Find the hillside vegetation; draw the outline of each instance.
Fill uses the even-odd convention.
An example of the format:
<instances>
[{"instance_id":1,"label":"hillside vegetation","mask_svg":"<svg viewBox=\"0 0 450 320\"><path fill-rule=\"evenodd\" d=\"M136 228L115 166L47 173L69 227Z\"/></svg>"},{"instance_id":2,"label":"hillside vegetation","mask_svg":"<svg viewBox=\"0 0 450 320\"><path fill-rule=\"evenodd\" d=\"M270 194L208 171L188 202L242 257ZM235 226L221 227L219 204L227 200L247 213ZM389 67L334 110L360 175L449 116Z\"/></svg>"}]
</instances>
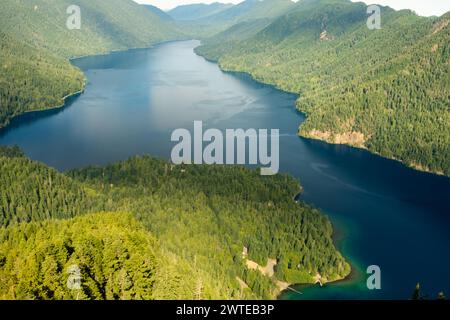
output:
<instances>
[{"instance_id":1,"label":"hillside vegetation","mask_svg":"<svg viewBox=\"0 0 450 320\"><path fill-rule=\"evenodd\" d=\"M130 214L120 213L101 213L76 218L72 220L35 222L16 226L0 230L0 299L81 299L157 299L161 286L166 286L164 275L165 264L157 242ZM79 289L67 285L72 266L77 268L82 281ZM175 290L172 295L177 296Z\"/></svg>"},{"instance_id":2,"label":"hillside vegetation","mask_svg":"<svg viewBox=\"0 0 450 320\"><path fill-rule=\"evenodd\" d=\"M138 157L104 167L91 167L71 172L65 175L25 158L17 149L2 148L0 160L4 174L0 177L0 209L2 225L0 231L0 297L8 298L57 299L72 299L76 296L81 299L186 299L275 298L279 292L278 281L293 283L313 283L319 273L324 282L340 279L349 274L351 268L333 245L331 223L320 212L303 203L296 203L292 199L300 190L298 183L288 176L261 177L257 172L241 167L211 166L177 166L149 157ZM242 253L244 247L248 248L248 258L264 266L269 259L276 259L275 275L271 277L247 268ZM78 264L82 271L82 287L78 292L66 289L67 267Z\"/></svg>"},{"instance_id":3,"label":"hillside vegetation","mask_svg":"<svg viewBox=\"0 0 450 320\"><path fill-rule=\"evenodd\" d=\"M207 4L199 3L195 4L181 5L167 12L174 19L180 21L190 21L202 19L212 16L232 7L232 4L227 4L215 2L216 3Z\"/></svg>"},{"instance_id":4,"label":"hillside vegetation","mask_svg":"<svg viewBox=\"0 0 450 320\"><path fill-rule=\"evenodd\" d=\"M141 6L130 0L91 1L85 0L61 0L57 1L47 0L3 0L0 4L0 64L0 127L7 125L13 117L27 111L44 109L63 105L63 97L83 89L85 80L82 72L69 63L68 58L79 56L104 53L114 50L123 50L136 47L147 47L158 42L180 38L181 34L173 24L161 18L149 10L143 10ZM70 5L79 5L81 10L81 30L70 30L65 26L69 16L66 11Z\"/></svg>"},{"instance_id":5,"label":"hillside vegetation","mask_svg":"<svg viewBox=\"0 0 450 320\"><path fill-rule=\"evenodd\" d=\"M217 34L237 24L251 22L257 20L268 19L272 20L286 13L295 5L291 0L247 0L235 5L225 5L218 4L202 5L196 4L181 6L169 12L177 21L182 30L193 38L202 39L207 38Z\"/></svg>"},{"instance_id":6,"label":"hillside vegetation","mask_svg":"<svg viewBox=\"0 0 450 320\"><path fill-rule=\"evenodd\" d=\"M244 26L234 26L218 35L207 40L196 51L209 59L217 60L223 69L250 73L257 80L274 85L283 90L300 94L297 104L298 109L307 114L307 119L299 129L300 135L333 143L346 144L367 149L382 156L399 160L417 169L450 175L450 51L449 47L450 29L450 12L440 17L422 18L409 11L395 11L386 7L382 8L382 30L369 30L366 25L367 20L366 5L345 0L310 0L297 3L289 12L272 21L267 25L248 22L245 28L248 32L240 32Z\"/></svg>"}]
</instances>

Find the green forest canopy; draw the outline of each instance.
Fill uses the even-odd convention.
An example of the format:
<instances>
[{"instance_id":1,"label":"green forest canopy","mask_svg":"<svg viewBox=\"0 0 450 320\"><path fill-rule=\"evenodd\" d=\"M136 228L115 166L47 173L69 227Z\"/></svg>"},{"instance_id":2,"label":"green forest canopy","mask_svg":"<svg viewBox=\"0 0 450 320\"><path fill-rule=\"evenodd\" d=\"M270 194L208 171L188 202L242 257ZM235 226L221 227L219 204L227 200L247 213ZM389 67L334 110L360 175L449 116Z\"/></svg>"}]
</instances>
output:
<instances>
[{"instance_id":1,"label":"green forest canopy","mask_svg":"<svg viewBox=\"0 0 450 320\"><path fill-rule=\"evenodd\" d=\"M325 282L340 279L349 274L351 268L334 246L332 239L332 226L328 219L318 211L303 203L297 203L292 199L300 190L298 183L288 176L262 177L255 171L240 167L212 166L175 166L163 161L144 156L102 167L91 167L62 174L41 164L29 160L7 148L1 148L0 164L8 169L0 171L0 210L3 226L0 231L0 297L8 298L59 299L73 299L75 294L81 299L151 298L184 299L274 298L278 291L275 280L297 283L312 283L318 272ZM248 270L242 256L243 246L249 249L249 258L264 266L270 257L278 261L274 278L270 278L257 271ZM66 268L77 263L83 272L82 291L73 293L65 287ZM116 256L105 243L118 243ZM144 277L150 284L133 284L138 277ZM248 289L240 287L237 277L247 283ZM139 275L141 268L146 275ZM149 249L153 255L146 256Z\"/></svg>"}]
</instances>

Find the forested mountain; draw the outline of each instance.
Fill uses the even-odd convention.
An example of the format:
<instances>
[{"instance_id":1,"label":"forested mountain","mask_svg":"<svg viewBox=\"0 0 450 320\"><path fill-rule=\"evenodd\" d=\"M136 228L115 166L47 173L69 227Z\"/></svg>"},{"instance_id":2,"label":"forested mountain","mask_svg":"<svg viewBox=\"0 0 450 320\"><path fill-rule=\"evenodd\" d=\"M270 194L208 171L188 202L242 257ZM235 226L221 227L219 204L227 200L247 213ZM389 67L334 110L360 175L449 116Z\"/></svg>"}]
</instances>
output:
<instances>
[{"instance_id":1,"label":"forested mountain","mask_svg":"<svg viewBox=\"0 0 450 320\"><path fill-rule=\"evenodd\" d=\"M220 12L202 19L198 19L202 22L207 22L222 23L233 24L244 21L265 18L274 18L288 11L295 4L290 0L247 0L240 3Z\"/></svg>"},{"instance_id":2,"label":"forested mountain","mask_svg":"<svg viewBox=\"0 0 450 320\"><path fill-rule=\"evenodd\" d=\"M450 12L440 17L422 18L407 10L396 11L384 6L381 12L382 30L370 30L367 26L367 6L362 3L353 3L348 0L311 0L299 2L287 13L261 29L255 28L255 33L240 34L235 31L235 26L217 36L205 41L205 45L197 49L198 53L210 59L218 60L224 70L248 72L259 81L275 85L283 90L301 94L296 106L308 116L299 131L302 136L320 139L333 143L343 143L367 149L383 156L399 160L415 168L450 175L450 79L449 64Z\"/></svg>"},{"instance_id":3,"label":"forested mountain","mask_svg":"<svg viewBox=\"0 0 450 320\"><path fill-rule=\"evenodd\" d=\"M293 196L300 191L299 183L287 176L262 177L257 172L241 167L213 166L177 166L148 157L137 157L105 167L92 167L71 172L65 175L25 158L17 148L2 148L0 160L2 167L0 198L0 209L2 220L0 231L0 297L43 299L63 298L98 299L180 298L191 299L230 298L274 298L279 291L280 281L309 283L316 281L319 273L322 282L340 279L349 273L350 267L334 246L332 240L332 226L326 217L306 204L293 202ZM81 268L82 290L71 291L66 288L67 268L74 263ZM247 267L247 257L242 256L243 247L247 247L249 260L264 267L270 257L277 262L273 277ZM101 211L112 212L96 214Z\"/></svg>"},{"instance_id":4,"label":"forested mountain","mask_svg":"<svg viewBox=\"0 0 450 320\"><path fill-rule=\"evenodd\" d=\"M27 111L54 107L63 104L63 97L83 89L85 76L68 62L68 58L83 55L104 53L113 50L122 50L134 47L147 47L154 43L180 38L180 32L169 22L162 19L149 10L142 10L141 6L130 0L91 1L87 0L62 0L58 1L44 0L29 1L21 0L5 0L0 3L0 58L2 71L0 75L0 127L6 125L12 117ZM67 8L72 5L78 5L81 10L81 29L69 30L66 25L68 17Z\"/></svg>"},{"instance_id":5,"label":"forested mountain","mask_svg":"<svg viewBox=\"0 0 450 320\"><path fill-rule=\"evenodd\" d=\"M180 21L179 22L185 32L196 38L205 38L210 37L238 24L246 24L256 20L265 20L274 19L287 12L294 7L294 3L290 0L266 0L262 1L258 0L247 0L235 5L233 5L213 14L209 14L199 18Z\"/></svg>"},{"instance_id":6,"label":"forested mountain","mask_svg":"<svg viewBox=\"0 0 450 320\"><path fill-rule=\"evenodd\" d=\"M38 0L34 1L14 0L4 0L1 5L1 30L16 40L57 53L64 57L71 57L106 52L113 50L122 50L134 47L145 47L151 44L169 39L177 36L177 32L166 22L149 10L142 10L141 6L130 0L117 0L99 1L79 0L75 1L67 0L60 0L56 2L52 0ZM79 5L81 12L81 30L71 30L67 28L66 23L69 16L66 12L67 8L72 5Z\"/></svg>"},{"instance_id":7,"label":"forested mountain","mask_svg":"<svg viewBox=\"0 0 450 320\"><path fill-rule=\"evenodd\" d=\"M224 44L234 45L234 44L247 39L253 36L257 33L265 28L273 22L274 19L266 18L252 20L240 22L235 24L229 28L224 31L218 33L211 37L208 37L205 41L206 45L197 49L198 52L203 53L204 48L208 48L208 58L215 60L217 60L220 55L225 53L230 49L223 45Z\"/></svg>"},{"instance_id":8,"label":"forested mountain","mask_svg":"<svg viewBox=\"0 0 450 320\"><path fill-rule=\"evenodd\" d=\"M173 19L169 14L155 6L151 5L143 5L144 7L152 12L164 20L169 21L173 21Z\"/></svg>"},{"instance_id":9,"label":"forested mountain","mask_svg":"<svg viewBox=\"0 0 450 320\"><path fill-rule=\"evenodd\" d=\"M200 3L196 4L182 5L175 8L167 12L174 19L180 21L185 21L202 19L211 16L234 6L231 4L227 4L221 3L215 2L217 3L205 4Z\"/></svg>"},{"instance_id":10,"label":"forested mountain","mask_svg":"<svg viewBox=\"0 0 450 320\"><path fill-rule=\"evenodd\" d=\"M81 71L74 67L66 60L52 53L47 50L35 47L25 42L20 42L8 35L0 31L0 58L2 70L0 74L0 128L8 124L11 118L24 112L32 110L38 110L63 105L63 97L83 89L84 83L84 77Z\"/></svg>"}]
</instances>

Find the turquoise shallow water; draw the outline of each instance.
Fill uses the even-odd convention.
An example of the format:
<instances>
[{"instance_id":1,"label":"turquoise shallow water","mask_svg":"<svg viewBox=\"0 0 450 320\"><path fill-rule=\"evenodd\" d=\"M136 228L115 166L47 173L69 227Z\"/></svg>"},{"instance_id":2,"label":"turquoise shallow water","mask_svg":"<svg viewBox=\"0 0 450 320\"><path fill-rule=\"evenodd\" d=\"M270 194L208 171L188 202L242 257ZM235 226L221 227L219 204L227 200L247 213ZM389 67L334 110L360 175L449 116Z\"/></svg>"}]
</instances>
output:
<instances>
[{"instance_id":1,"label":"turquoise shallow water","mask_svg":"<svg viewBox=\"0 0 450 320\"><path fill-rule=\"evenodd\" d=\"M177 128L193 129L193 120L204 120L205 127L226 128L255 128L280 129L280 157L281 171L290 173L301 181L304 189L301 199L321 208L331 219L337 231L336 240L341 252L353 263L354 271L350 280L324 286L299 286L295 288L303 294L287 292L280 297L287 299L378 299L408 299L416 283L421 281L424 292L434 298L441 289L450 294L450 204L450 179L411 170L397 162L381 158L362 150L299 138L296 133L303 116L294 109L295 96L255 82L245 75L224 73L217 66L194 54L193 49L199 43L195 41L165 43L154 48L79 59L73 62L86 72L88 83L85 93L69 100L65 108L27 115L19 118L8 128L0 132L0 144L18 144L30 157L62 170L93 164L103 164L127 158L132 155L148 153L168 159L173 144L170 140L171 132ZM366 286L366 267L373 264L379 265L382 273L382 290L369 291Z\"/></svg>"}]
</instances>

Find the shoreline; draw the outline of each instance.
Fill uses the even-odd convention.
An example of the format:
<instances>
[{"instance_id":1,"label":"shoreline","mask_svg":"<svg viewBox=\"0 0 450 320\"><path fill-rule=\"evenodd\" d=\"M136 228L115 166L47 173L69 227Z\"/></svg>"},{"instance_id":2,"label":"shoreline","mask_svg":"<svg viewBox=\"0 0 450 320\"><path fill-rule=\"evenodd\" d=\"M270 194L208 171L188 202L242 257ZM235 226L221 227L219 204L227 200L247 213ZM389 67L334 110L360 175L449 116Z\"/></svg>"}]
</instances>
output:
<instances>
[{"instance_id":1,"label":"shoreline","mask_svg":"<svg viewBox=\"0 0 450 320\"><path fill-rule=\"evenodd\" d=\"M167 41L156 42L148 46L140 47L133 47L122 49L116 49L108 51L97 53L81 55L82 56L73 56L68 58L68 62L72 63L72 61L84 58L100 56L103 56L116 53L121 53L129 51L138 50L143 50L152 49L153 47L173 42L184 41L188 41L186 40L165 40Z\"/></svg>"},{"instance_id":2,"label":"shoreline","mask_svg":"<svg viewBox=\"0 0 450 320\"><path fill-rule=\"evenodd\" d=\"M394 157L383 156L377 152L371 150L365 147L359 147L354 145L343 143L335 143L331 141L324 139L308 136L301 134L301 129L302 123L300 123L299 128L297 135L302 138L311 140L320 141L327 143L331 145L341 145L353 148L360 150L365 150L374 155L378 156L382 158L401 163L403 165L407 168L420 172L428 174L450 178L450 176L445 175L442 171L434 171L427 168L421 165L414 165L398 159ZM269 87L279 90L288 94L292 94L297 96L297 99L299 99L301 95L300 93L292 92L284 90L276 85L264 82L254 77L250 72L244 71L235 71L227 69L222 66L219 61L214 59L208 58L202 55L195 50L195 49L199 47L194 48L194 53L203 58L207 61L211 63L215 63L219 67L222 72L233 74L243 74L249 77L254 81L258 83L266 85ZM307 113L298 108L295 104L295 109L299 112L305 117L305 122L308 116Z\"/></svg>"},{"instance_id":3,"label":"shoreline","mask_svg":"<svg viewBox=\"0 0 450 320\"><path fill-rule=\"evenodd\" d=\"M67 94L67 95L61 98L60 98L63 102L64 103L58 105L34 110L28 110L14 116L9 119L7 124L3 126L1 124L0 127L0 131L4 131L8 130L13 123L15 121L19 121L21 117L34 114L34 113L39 114L47 111L58 110L62 109L67 106L67 101L68 99L76 97L84 93L86 85L86 82L84 82L81 89L75 92Z\"/></svg>"},{"instance_id":4,"label":"shoreline","mask_svg":"<svg viewBox=\"0 0 450 320\"><path fill-rule=\"evenodd\" d=\"M155 43L145 47L135 47L124 49L113 50L105 52L69 57L68 60L72 65L82 71L85 78L81 89L76 92L67 95L61 98L63 100L63 104L34 110L29 110L16 115L10 119L6 125L0 125L0 130L5 130L10 126L12 121L21 116L27 114L60 109L66 106L66 99L83 94L86 88L87 80L84 72L71 62L76 60L89 57L102 56L110 54L130 51L135 50L147 50L159 45L173 42L194 40L196 39L186 39L184 40L169 40ZM434 171L422 165L409 163L392 157L384 156L363 146L358 146L345 143L336 143L332 141L306 135L301 133L301 129L302 123L300 123L297 134L300 138L324 142L331 145L341 145L360 150L364 150L372 154L380 157L386 159L400 163L407 168L424 173L449 178L443 171ZM208 62L216 64L223 72L231 74L237 74L244 75L256 82L281 91L285 93L295 95L298 100L302 94L286 91L273 84L267 83L257 79L251 73L244 71L235 71L226 69L220 64L218 60L208 58L198 53L196 50L201 44L193 49L194 53ZM303 115L306 121L308 115L295 105L295 109Z\"/></svg>"},{"instance_id":5,"label":"shoreline","mask_svg":"<svg viewBox=\"0 0 450 320\"><path fill-rule=\"evenodd\" d=\"M328 283L324 289L324 294L327 295L327 292L338 290L342 287L355 287L356 291L364 287L365 268L358 257L355 257L351 252L351 246L348 244L345 245L345 251L340 242L339 228L335 229L335 225L333 222L333 231L337 230L337 234L334 234L333 241L338 251L341 252L350 264L351 268L350 272L345 278L336 280ZM369 149L342 143L338 144L319 139L315 139L310 137L306 137L297 132L298 137L306 140L317 141L331 145L341 145L361 151L365 151L370 155L396 163L398 163L407 170L431 177L439 178L444 177L450 180L450 177L438 171L433 171L426 168L420 168L416 164L409 162L382 155ZM290 288L283 290L277 295L277 299L289 299L291 297L295 299L301 298L307 291L311 292L311 296L305 296L306 299L317 298L316 294L322 290L316 289L316 285L298 283L300 284L290 284ZM232 74L242 74L256 82L289 94L295 94L299 100L301 94L289 92L282 89L275 85L261 81L254 77L250 72L230 70L222 66L218 60L208 58L199 53L195 47L194 52L208 62L216 64L222 72ZM295 102L294 109L306 118L308 117L308 114L299 109ZM294 294L298 291L301 293ZM302 121L299 128L303 123Z\"/></svg>"},{"instance_id":6,"label":"shoreline","mask_svg":"<svg viewBox=\"0 0 450 320\"><path fill-rule=\"evenodd\" d=\"M86 90L87 80L85 72L76 66L73 61L89 57L101 56L105 56L110 54L130 51L135 50L143 50L150 49L156 46L172 42L183 41L185 40L168 40L166 41L158 42L145 47L135 47L123 49L119 49L113 50L97 53L89 54L78 56L74 56L66 58L63 57L63 59L67 60L71 65L81 71L84 77L82 87L77 91L66 95L60 98L58 98L64 102L61 104L42 108L33 110L28 110L20 113L12 117L7 121L6 125L0 125L0 131L8 130L11 125L13 121L17 121L20 117L28 114L39 113L47 111L62 109L66 107L67 99L83 94Z\"/></svg>"},{"instance_id":7,"label":"shoreline","mask_svg":"<svg viewBox=\"0 0 450 320\"><path fill-rule=\"evenodd\" d=\"M351 267L349 274L342 278L322 283L318 282L314 283L296 283L290 284L286 289L279 291L276 297L277 300L285 300L283 296L292 292L298 295L304 295L304 290L307 289L319 286L322 287L330 285L333 286L340 284L350 284L357 283L359 276L360 272L357 261L351 257L351 255L346 254L343 245L343 241L347 233L343 228L338 226L329 219L332 224L333 231L332 240L335 247L337 251L341 253Z\"/></svg>"},{"instance_id":8,"label":"shoreline","mask_svg":"<svg viewBox=\"0 0 450 320\"><path fill-rule=\"evenodd\" d=\"M322 215L326 216L330 222L332 226L333 233L332 234L332 241L336 251L340 253L344 257L346 262L350 265L350 272L345 276L331 281L323 282L319 279L314 283L290 283L279 280L275 281L278 287L278 290L275 295L275 300L282 300L284 294L289 292L293 292L297 295L303 295L301 288L305 289L319 285L321 287L328 285L334 285L340 283L351 283L357 280L358 270L356 260L352 259L351 255L346 254L343 245L344 238L347 233L342 227L337 226L337 224L331 220L327 214L323 210L319 209ZM302 190L293 197L294 201L297 203L301 202L301 196L303 191L303 187ZM279 284L283 284L284 288L280 287ZM321 274L316 274L319 276Z\"/></svg>"},{"instance_id":9,"label":"shoreline","mask_svg":"<svg viewBox=\"0 0 450 320\"><path fill-rule=\"evenodd\" d=\"M394 157L383 156L383 155L375 151L372 151L369 149L367 147L344 143L337 143L330 140L303 134L301 132L301 123L298 132L298 136L305 139L316 141L320 141L331 145L340 146L345 146L369 152L369 153L388 160L394 161L401 164L407 168L420 172L434 175L444 177L450 178L450 176L445 175L442 171L433 171L421 165L414 165L398 159ZM298 112L302 113L306 117L306 113L296 108Z\"/></svg>"}]
</instances>

